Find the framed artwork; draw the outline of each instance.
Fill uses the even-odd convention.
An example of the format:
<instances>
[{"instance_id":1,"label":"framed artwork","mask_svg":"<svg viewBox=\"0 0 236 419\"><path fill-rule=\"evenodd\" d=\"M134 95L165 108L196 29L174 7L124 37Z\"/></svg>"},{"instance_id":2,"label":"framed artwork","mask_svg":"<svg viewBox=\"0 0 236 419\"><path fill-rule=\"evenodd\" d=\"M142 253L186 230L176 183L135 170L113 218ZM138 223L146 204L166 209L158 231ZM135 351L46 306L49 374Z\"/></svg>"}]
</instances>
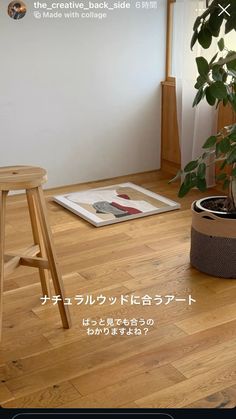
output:
<instances>
[{"instance_id":1,"label":"framed artwork","mask_svg":"<svg viewBox=\"0 0 236 419\"><path fill-rule=\"evenodd\" d=\"M180 204L148 190L130 182L128 183L123 183L100 188L84 190L68 194L53 196L54 201L61 205L92 224L97 227L103 226L142 217L178 209L180 208Z\"/></svg>"}]
</instances>

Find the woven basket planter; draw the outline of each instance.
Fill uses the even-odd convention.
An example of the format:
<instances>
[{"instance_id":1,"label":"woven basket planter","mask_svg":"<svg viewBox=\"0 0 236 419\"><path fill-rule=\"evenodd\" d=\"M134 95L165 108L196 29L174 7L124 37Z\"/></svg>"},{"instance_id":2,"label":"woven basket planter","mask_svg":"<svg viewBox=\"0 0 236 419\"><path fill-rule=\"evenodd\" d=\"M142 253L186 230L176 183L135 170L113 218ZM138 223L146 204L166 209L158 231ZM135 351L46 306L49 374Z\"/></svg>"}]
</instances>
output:
<instances>
[{"instance_id":1,"label":"woven basket planter","mask_svg":"<svg viewBox=\"0 0 236 419\"><path fill-rule=\"evenodd\" d=\"M205 211L197 212L195 208L195 201L192 205L192 217L191 240L190 263L198 270L213 276L227 278L236 278L236 219L223 218L210 211Z\"/></svg>"}]
</instances>

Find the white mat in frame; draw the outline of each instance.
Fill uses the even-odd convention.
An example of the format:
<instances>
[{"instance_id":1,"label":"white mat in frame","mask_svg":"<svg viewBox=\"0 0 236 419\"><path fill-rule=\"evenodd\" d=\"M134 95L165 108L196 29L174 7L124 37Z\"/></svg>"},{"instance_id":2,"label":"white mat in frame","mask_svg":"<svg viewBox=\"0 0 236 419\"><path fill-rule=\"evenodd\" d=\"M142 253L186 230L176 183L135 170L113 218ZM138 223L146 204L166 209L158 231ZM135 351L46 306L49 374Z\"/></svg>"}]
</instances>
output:
<instances>
[{"instance_id":1,"label":"white mat in frame","mask_svg":"<svg viewBox=\"0 0 236 419\"><path fill-rule=\"evenodd\" d=\"M180 204L148 190L133 183L127 182L99 188L84 190L68 194L58 195L53 197L54 201L61 205L92 224L97 227L103 226L142 217L178 209L180 208Z\"/></svg>"}]
</instances>

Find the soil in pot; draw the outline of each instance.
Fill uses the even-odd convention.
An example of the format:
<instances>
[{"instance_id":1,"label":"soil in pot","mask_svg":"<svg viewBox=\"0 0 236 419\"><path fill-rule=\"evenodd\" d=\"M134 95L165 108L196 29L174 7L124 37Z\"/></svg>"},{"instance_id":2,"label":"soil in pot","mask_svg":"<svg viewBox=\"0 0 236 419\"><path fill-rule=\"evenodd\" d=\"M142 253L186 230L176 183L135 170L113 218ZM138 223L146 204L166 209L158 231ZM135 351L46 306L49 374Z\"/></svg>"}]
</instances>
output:
<instances>
[{"instance_id":1,"label":"soil in pot","mask_svg":"<svg viewBox=\"0 0 236 419\"><path fill-rule=\"evenodd\" d=\"M227 198L223 196L221 197L215 196L217 197L211 197L203 199L200 200L200 209L199 206L195 204L195 209L198 213L205 209L216 214L217 214L218 217L225 218L236 219L236 212L227 212L225 206L226 200Z\"/></svg>"},{"instance_id":2,"label":"soil in pot","mask_svg":"<svg viewBox=\"0 0 236 419\"><path fill-rule=\"evenodd\" d=\"M214 198L216 199L210 198L212 199L207 199L204 201L203 201L201 205L205 208L212 211L216 211L225 212L225 198Z\"/></svg>"}]
</instances>

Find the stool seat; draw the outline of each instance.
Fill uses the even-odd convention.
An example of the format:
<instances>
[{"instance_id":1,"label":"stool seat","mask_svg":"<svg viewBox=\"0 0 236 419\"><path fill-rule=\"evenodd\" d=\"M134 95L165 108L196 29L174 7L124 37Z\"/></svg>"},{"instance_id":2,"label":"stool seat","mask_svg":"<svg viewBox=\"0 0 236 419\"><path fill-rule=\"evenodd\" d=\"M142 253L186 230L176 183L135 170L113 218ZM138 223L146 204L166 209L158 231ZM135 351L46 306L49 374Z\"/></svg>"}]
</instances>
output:
<instances>
[{"instance_id":1,"label":"stool seat","mask_svg":"<svg viewBox=\"0 0 236 419\"><path fill-rule=\"evenodd\" d=\"M41 185L47 181L47 174L45 169L39 167L25 166L10 166L6 167L0 167L0 190L3 191L16 190L29 189L37 187Z\"/></svg>"}]
</instances>

